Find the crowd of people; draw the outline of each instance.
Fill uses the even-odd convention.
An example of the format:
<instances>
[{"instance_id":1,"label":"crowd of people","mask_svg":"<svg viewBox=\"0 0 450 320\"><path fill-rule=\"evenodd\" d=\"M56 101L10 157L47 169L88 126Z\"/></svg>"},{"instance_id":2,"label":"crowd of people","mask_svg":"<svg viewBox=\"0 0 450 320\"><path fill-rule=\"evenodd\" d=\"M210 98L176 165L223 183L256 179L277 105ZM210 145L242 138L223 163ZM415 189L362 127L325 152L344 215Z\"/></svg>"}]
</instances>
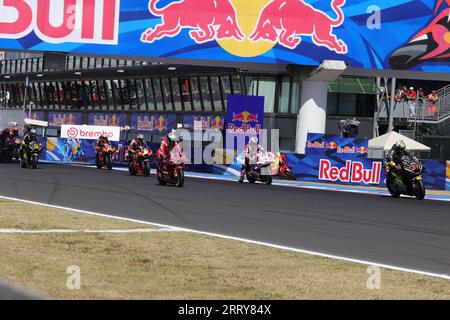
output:
<instances>
[{"instance_id":1,"label":"crowd of people","mask_svg":"<svg viewBox=\"0 0 450 320\"><path fill-rule=\"evenodd\" d=\"M407 102L409 107L409 117L413 118L417 116L416 115L417 107L422 108L426 108L423 113L429 116L435 116L437 111L436 105L439 99L436 90L432 90L427 96L422 88L415 89L412 85L408 90L407 86L403 86L402 89L397 89L395 96L395 102Z\"/></svg>"}]
</instances>

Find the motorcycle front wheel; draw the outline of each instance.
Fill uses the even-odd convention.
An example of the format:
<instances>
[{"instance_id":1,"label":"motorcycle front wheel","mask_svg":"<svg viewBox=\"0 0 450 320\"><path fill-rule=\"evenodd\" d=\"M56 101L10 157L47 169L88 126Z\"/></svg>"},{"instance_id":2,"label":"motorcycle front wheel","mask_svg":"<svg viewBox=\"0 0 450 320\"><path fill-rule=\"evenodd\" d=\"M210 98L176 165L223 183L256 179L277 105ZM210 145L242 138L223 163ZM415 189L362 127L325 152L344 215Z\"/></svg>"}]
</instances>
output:
<instances>
[{"instance_id":1,"label":"motorcycle front wheel","mask_svg":"<svg viewBox=\"0 0 450 320\"><path fill-rule=\"evenodd\" d=\"M112 160L111 156L107 156L106 159L106 165L108 169L108 170L112 170L113 167Z\"/></svg>"},{"instance_id":2,"label":"motorcycle front wheel","mask_svg":"<svg viewBox=\"0 0 450 320\"><path fill-rule=\"evenodd\" d=\"M425 188L423 182L424 181L415 181L414 184L415 195L416 199L421 200L423 200L425 197L426 193Z\"/></svg>"},{"instance_id":3,"label":"motorcycle front wheel","mask_svg":"<svg viewBox=\"0 0 450 320\"><path fill-rule=\"evenodd\" d=\"M150 165L148 161L144 161L143 166L143 174L148 177L149 175L150 177Z\"/></svg>"},{"instance_id":4,"label":"motorcycle front wheel","mask_svg":"<svg viewBox=\"0 0 450 320\"><path fill-rule=\"evenodd\" d=\"M131 163L130 163L128 168L129 170L130 175L134 176L138 173L137 172L133 164Z\"/></svg>"},{"instance_id":5,"label":"motorcycle front wheel","mask_svg":"<svg viewBox=\"0 0 450 320\"><path fill-rule=\"evenodd\" d=\"M256 180L255 176L250 173L247 173L247 181L248 179L249 183L253 184L257 181Z\"/></svg>"},{"instance_id":6,"label":"motorcycle front wheel","mask_svg":"<svg viewBox=\"0 0 450 320\"><path fill-rule=\"evenodd\" d=\"M183 169L177 169L177 181L175 185L178 187L183 187L184 183L184 173Z\"/></svg>"},{"instance_id":7,"label":"motorcycle front wheel","mask_svg":"<svg viewBox=\"0 0 450 320\"><path fill-rule=\"evenodd\" d=\"M33 155L31 159L31 165L32 169L36 169L37 167L38 161L38 157L35 155Z\"/></svg>"}]
</instances>

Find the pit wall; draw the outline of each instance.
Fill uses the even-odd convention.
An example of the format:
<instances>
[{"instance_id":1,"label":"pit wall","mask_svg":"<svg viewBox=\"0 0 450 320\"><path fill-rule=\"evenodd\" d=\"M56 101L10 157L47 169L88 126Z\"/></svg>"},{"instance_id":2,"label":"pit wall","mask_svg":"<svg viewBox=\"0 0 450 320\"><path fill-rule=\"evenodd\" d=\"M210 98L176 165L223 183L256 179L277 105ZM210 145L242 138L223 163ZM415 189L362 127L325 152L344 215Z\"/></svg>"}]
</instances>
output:
<instances>
[{"instance_id":1,"label":"pit wall","mask_svg":"<svg viewBox=\"0 0 450 320\"><path fill-rule=\"evenodd\" d=\"M368 158L364 140L348 139L340 140L338 136L329 135L312 137L311 143L306 155L291 153L283 153L273 154L276 160L272 170L276 179L364 186L381 187L385 186L384 164L381 160ZM94 150L95 140L81 140L54 138L47 138L41 160L63 163L82 163L91 164L95 163L95 155ZM189 171L232 176L239 176L243 160L243 152L223 152L223 150L216 150L215 158L216 164L187 165L185 170ZM424 160L423 164L425 169L424 180L427 189L440 190L450 190L450 161L442 162L435 160ZM115 165L126 166L126 141L112 143L116 147L117 153L114 159ZM154 152L160 146L152 143L150 147Z\"/></svg>"}]
</instances>

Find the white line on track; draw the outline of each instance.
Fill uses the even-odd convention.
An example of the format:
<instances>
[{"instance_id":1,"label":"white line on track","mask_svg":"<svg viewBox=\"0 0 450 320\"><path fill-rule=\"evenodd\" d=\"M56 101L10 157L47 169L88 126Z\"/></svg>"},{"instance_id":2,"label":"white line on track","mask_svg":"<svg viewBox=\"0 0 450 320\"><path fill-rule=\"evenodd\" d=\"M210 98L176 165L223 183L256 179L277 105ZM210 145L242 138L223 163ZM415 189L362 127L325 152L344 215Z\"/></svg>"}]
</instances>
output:
<instances>
[{"instance_id":1,"label":"white line on track","mask_svg":"<svg viewBox=\"0 0 450 320\"><path fill-rule=\"evenodd\" d=\"M303 249L285 246L243 238L208 232L204 231L196 230L145 221L115 216L107 214L88 211L72 208L54 205L38 202L4 196L0 196L0 199L3 199L48 207L58 209L80 213L96 216L105 217L119 220L132 222L165 228L172 228L178 231L210 236L229 240L233 240L251 244L259 245L267 247L295 252L350 262L371 266L378 266L387 269L411 273L450 280L450 274L440 274L419 270L384 264L380 264L380 263L334 255Z\"/></svg>"},{"instance_id":2,"label":"white line on track","mask_svg":"<svg viewBox=\"0 0 450 320\"><path fill-rule=\"evenodd\" d=\"M176 232L181 230L174 228L147 229L141 229L130 229L112 230L114 229L108 230L97 230L89 229L81 230L59 229L41 229L33 230L11 229L0 229L0 234L42 234L63 233L67 234L74 233L92 233L115 234L122 234L143 233L147 233L170 232Z\"/></svg>"}]
</instances>

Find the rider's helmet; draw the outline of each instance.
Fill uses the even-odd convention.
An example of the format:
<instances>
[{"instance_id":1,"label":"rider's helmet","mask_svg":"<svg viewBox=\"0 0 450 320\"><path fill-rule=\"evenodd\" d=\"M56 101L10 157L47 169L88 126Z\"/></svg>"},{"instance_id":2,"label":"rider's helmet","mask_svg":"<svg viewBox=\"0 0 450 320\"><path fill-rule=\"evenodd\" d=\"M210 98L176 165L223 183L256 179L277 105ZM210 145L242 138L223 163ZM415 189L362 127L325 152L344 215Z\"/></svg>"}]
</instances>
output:
<instances>
[{"instance_id":1,"label":"rider's helmet","mask_svg":"<svg viewBox=\"0 0 450 320\"><path fill-rule=\"evenodd\" d=\"M30 135L33 139L34 138L37 136L37 132L36 129L32 128L30 131Z\"/></svg>"},{"instance_id":2,"label":"rider's helmet","mask_svg":"<svg viewBox=\"0 0 450 320\"><path fill-rule=\"evenodd\" d=\"M394 151L399 153L403 153L406 149L406 143L404 141L400 140L396 142L394 146Z\"/></svg>"},{"instance_id":3,"label":"rider's helmet","mask_svg":"<svg viewBox=\"0 0 450 320\"><path fill-rule=\"evenodd\" d=\"M171 149L172 148L175 146L176 142L176 136L175 132L171 131L173 132L171 132L167 135L167 139L168 145Z\"/></svg>"},{"instance_id":4,"label":"rider's helmet","mask_svg":"<svg viewBox=\"0 0 450 320\"><path fill-rule=\"evenodd\" d=\"M138 134L136 137L136 141L142 144L144 143L144 135L142 134Z\"/></svg>"}]
</instances>

